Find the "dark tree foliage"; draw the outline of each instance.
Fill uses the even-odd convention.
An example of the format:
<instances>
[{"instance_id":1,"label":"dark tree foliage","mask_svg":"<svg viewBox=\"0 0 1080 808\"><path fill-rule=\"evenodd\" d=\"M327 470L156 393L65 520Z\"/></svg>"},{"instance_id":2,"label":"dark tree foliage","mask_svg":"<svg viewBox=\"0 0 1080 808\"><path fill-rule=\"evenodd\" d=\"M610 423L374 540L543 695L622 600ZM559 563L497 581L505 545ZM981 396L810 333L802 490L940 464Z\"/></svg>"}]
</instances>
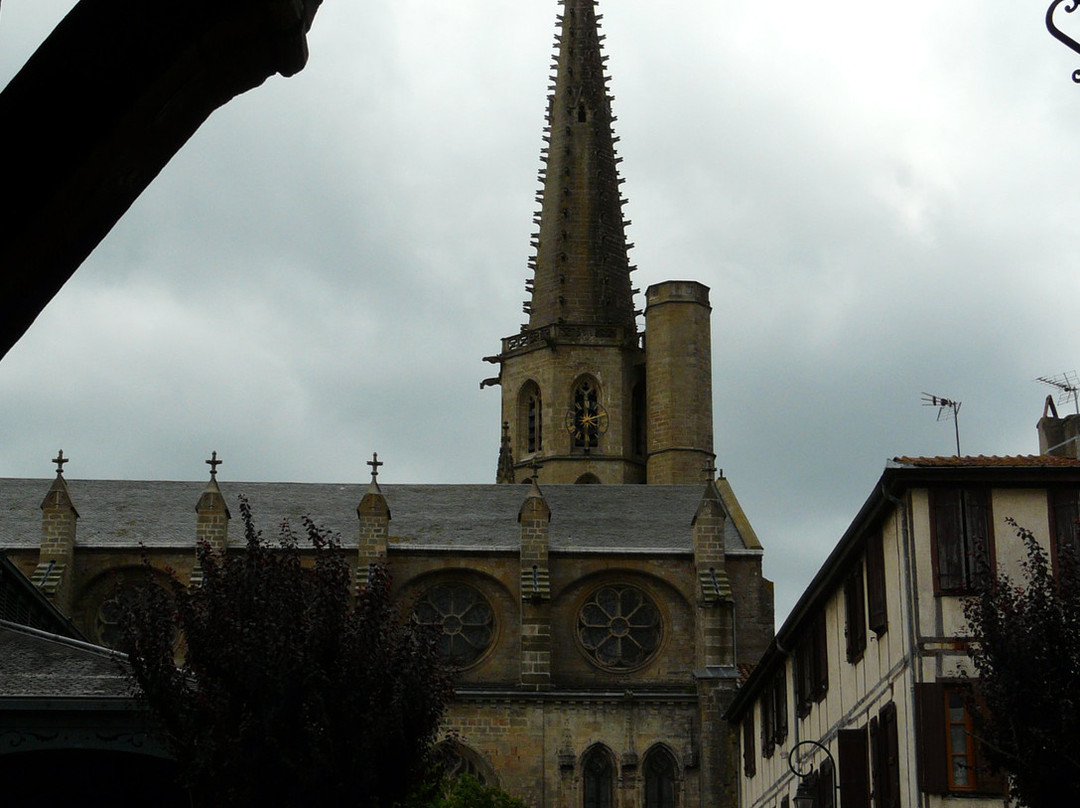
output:
<instances>
[{"instance_id":1,"label":"dark tree foliage","mask_svg":"<svg viewBox=\"0 0 1080 808\"><path fill-rule=\"evenodd\" d=\"M1022 582L1001 574L982 594L965 602L965 616L974 639L969 652L980 679L978 685L979 698L973 706L976 729L991 767L1009 774L1011 796L1032 808L1080 804L1080 573L1080 566L1072 546L1059 546L1052 566L1047 551L1038 544L1031 531L1008 520L1025 546Z\"/></svg>"},{"instance_id":2,"label":"dark tree foliage","mask_svg":"<svg viewBox=\"0 0 1080 808\"><path fill-rule=\"evenodd\" d=\"M528 808L521 799L512 796L495 786L487 785L468 774L462 774L454 777L433 778L419 789L403 804L402 808Z\"/></svg>"},{"instance_id":3,"label":"dark tree foliage","mask_svg":"<svg viewBox=\"0 0 1080 808\"><path fill-rule=\"evenodd\" d=\"M402 614L390 597L390 578L384 567L373 566L367 585L353 598L350 568L341 547L308 519L303 520L306 537L314 547L314 564L302 564L296 533L284 522L277 547L269 545L254 527L249 505L241 501L247 549L219 555L206 544L197 549L204 581L192 590L175 581L170 592L155 584L141 587L123 623L134 676L150 707L164 725L197 804L219 806L320 806L357 805L388 808L406 796L429 769L427 761L444 708L452 694L451 674L439 657L433 635ZM178 630L182 639L179 655L174 640Z\"/></svg>"}]
</instances>

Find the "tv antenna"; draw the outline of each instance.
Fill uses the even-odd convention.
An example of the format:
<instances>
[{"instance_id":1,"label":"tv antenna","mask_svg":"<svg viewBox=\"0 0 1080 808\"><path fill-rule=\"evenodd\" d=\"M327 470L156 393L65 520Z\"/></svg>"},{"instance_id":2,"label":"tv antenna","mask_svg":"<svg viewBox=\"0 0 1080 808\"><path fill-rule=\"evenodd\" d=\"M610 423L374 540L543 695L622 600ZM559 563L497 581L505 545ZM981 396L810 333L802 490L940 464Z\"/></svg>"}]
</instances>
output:
<instances>
[{"instance_id":1,"label":"tv antenna","mask_svg":"<svg viewBox=\"0 0 1080 808\"><path fill-rule=\"evenodd\" d=\"M958 415L962 402L923 392L922 396L923 406L932 406L938 408L937 421L946 420L953 420L955 428L956 448L956 456L960 458L960 445Z\"/></svg>"},{"instance_id":2,"label":"tv antenna","mask_svg":"<svg viewBox=\"0 0 1080 808\"><path fill-rule=\"evenodd\" d=\"M1078 399L1078 391L1080 391L1080 380L1075 370L1052 376L1039 376L1036 381L1055 387L1060 391L1057 397L1057 405L1062 408L1071 401L1076 408L1076 412L1080 416L1080 399Z\"/></svg>"}]
</instances>

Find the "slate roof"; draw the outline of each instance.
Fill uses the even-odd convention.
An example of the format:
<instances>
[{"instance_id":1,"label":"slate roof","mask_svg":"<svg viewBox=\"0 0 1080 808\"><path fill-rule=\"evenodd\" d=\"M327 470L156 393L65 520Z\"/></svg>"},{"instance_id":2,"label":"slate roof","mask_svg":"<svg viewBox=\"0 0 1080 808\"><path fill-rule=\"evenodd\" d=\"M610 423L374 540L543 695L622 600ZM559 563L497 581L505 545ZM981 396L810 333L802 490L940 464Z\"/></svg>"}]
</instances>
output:
<instances>
[{"instance_id":1,"label":"slate roof","mask_svg":"<svg viewBox=\"0 0 1080 808\"><path fill-rule=\"evenodd\" d=\"M552 551L613 551L690 552L692 548L692 521L705 489L700 485L548 485L541 488L551 509L550 536ZM481 485L421 484L381 486L391 512L391 547L406 549L514 551L519 538L518 513L528 490L524 485ZM68 480L68 488L78 515L76 546L93 548L194 547L195 507L205 482ZM298 528L301 515L310 514L315 522L341 535L345 547L357 545L357 508L367 488L365 484L254 483L218 481L232 514L229 533L231 543L242 542L237 495L249 498L257 524L268 538L276 536L279 520L286 516ZM38 548L41 534L40 505L52 481L39 479L0 479L0 549ZM727 483L722 479L720 489L730 515L725 540L729 551L760 552L760 546Z\"/></svg>"},{"instance_id":2,"label":"slate roof","mask_svg":"<svg viewBox=\"0 0 1080 808\"><path fill-rule=\"evenodd\" d=\"M128 698L132 695L132 687L115 652L78 642L59 638L49 638L24 628L17 628L9 625L0 625L0 697L105 697Z\"/></svg>"}]
</instances>

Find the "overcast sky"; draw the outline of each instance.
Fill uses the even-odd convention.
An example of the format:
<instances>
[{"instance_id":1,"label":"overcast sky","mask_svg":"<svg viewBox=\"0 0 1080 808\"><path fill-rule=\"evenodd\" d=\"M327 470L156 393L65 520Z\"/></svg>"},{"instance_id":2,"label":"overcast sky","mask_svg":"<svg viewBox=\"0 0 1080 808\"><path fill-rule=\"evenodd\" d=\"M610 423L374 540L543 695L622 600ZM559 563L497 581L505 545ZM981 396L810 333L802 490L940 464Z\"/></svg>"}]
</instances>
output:
<instances>
[{"instance_id":1,"label":"overcast sky","mask_svg":"<svg viewBox=\"0 0 1080 808\"><path fill-rule=\"evenodd\" d=\"M1079 368L1080 87L1069 78L1080 60L1044 29L1047 0L912 0L902 5L836 0L785 4L698 0L601 0L634 261L638 287L667 279L698 279L712 289L716 452L766 550L766 573L777 582L777 617L784 615L862 504L890 456L953 454L953 425L919 402L923 391L958 399L963 454L1037 453L1035 424L1048 391L1035 377ZM216 112L179 153L0 364L0 476L51 477L50 459L63 447L68 478L203 479L211 449L224 458L220 480L364 481L371 452L379 451L385 482L494 482L499 436L499 391L478 386L494 369L480 360L519 330L556 11L556 0L325 0L310 35L310 64L291 80L275 77ZM4 0L0 23L0 85L6 84L74 0Z\"/></svg>"}]
</instances>

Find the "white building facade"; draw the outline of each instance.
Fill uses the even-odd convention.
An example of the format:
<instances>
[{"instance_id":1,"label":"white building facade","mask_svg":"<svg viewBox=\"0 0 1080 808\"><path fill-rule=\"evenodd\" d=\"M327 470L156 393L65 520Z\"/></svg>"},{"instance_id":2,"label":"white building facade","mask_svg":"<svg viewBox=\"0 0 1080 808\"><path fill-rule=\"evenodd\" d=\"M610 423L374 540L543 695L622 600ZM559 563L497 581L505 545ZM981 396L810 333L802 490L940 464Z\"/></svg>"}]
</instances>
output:
<instances>
[{"instance_id":1,"label":"white building facade","mask_svg":"<svg viewBox=\"0 0 1080 808\"><path fill-rule=\"evenodd\" d=\"M1080 462L1076 458L1044 455L1015 457L899 458L889 463L863 507L807 589L724 716L741 727L740 808L791 808L801 781L788 762L802 774L811 773L804 787L814 795L816 808L993 808L1003 805L1004 782L984 765L966 704L973 669L967 655L963 603L993 569L1018 576L1025 549L1007 518L1029 529L1054 555L1061 542L1075 542L1080 488Z\"/></svg>"}]
</instances>

